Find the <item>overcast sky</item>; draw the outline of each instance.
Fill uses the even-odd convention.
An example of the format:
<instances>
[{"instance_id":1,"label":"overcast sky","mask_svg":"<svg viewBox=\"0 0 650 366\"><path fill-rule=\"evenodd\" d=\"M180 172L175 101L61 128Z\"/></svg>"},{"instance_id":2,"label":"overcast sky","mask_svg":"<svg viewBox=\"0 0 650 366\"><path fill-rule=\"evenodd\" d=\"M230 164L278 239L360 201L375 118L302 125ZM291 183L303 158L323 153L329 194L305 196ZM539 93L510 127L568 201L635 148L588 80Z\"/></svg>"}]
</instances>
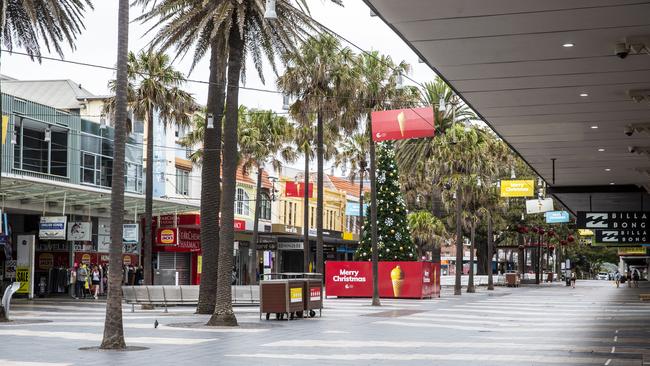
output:
<instances>
[{"instance_id":1,"label":"overcast sky","mask_svg":"<svg viewBox=\"0 0 650 366\"><path fill-rule=\"evenodd\" d=\"M416 55L377 17L370 17L370 11L361 0L344 0L345 7L340 7L326 0L308 0L313 17L365 50L376 50L389 55L396 61L405 60L413 66L412 78L421 82L431 79L434 74L425 64L418 64ZM65 49L65 60L108 66L114 66L116 58L117 26L117 0L101 0L94 2L95 10L87 13L85 20L86 29L77 42L76 51ZM71 79L95 94L107 94L107 81L115 76L111 71L53 61L31 62L26 56L2 54L1 73L15 78L28 80L49 79ZM277 109L281 108L281 97L276 94L242 90L240 94L240 102L246 106ZM146 46L152 35L143 34L150 28L145 24L131 23L129 49L136 52ZM275 77L269 68L266 73L266 85L262 84L253 67L248 65L246 86L268 89L275 89ZM198 83L188 83L186 87L201 104L205 104L207 93L207 85ZM209 71L207 56L198 65L189 78L199 80L207 80ZM188 73L192 55L188 55L185 59L178 61L175 66L181 71ZM131 19L137 17L142 10L138 8L131 8Z\"/></svg>"},{"instance_id":2,"label":"overcast sky","mask_svg":"<svg viewBox=\"0 0 650 366\"><path fill-rule=\"evenodd\" d=\"M345 7L340 7L326 0L308 0L312 16L317 20L365 50L377 50L392 57L397 62L404 60L411 64L413 71L409 76L420 83L434 78L434 73L424 64L418 63L418 58L400 38L377 17L371 17L369 8L360 0L344 0ZM116 59L117 25L117 14L118 6L116 0L98 0L94 2L95 9L87 14L85 18L86 29L78 39L75 52L65 48L65 60L108 66L114 66ZM30 80L53 79L70 79L96 94L108 94L107 81L115 77L112 71L54 61L31 62L26 56L2 54L1 73L18 79ZM280 94L252 91L240 90L240 103L250 107L272 109L281 112L282 100ZM147 45L152 36L143 34L150 28L147 24L131 23L130 27L129 48L133 51L138 51ZM269 68L266 72L266 85L262 84L253 66L249 65L247 69L247 78L245 86L266 89L275 89L275 77ZM185 88L195 96L198 103L205 104L207 93L207 85L189 82ZM198 65L188 78L207 81L209 72L207 56ZM179 61L174 65L181 71L187 73L192 60L190 55ZM142 11L138 8L131 8L131 19L136 18ZM351 44L343 44L357 51ZM55 53L49 56L58 57Z\"/></svg>"}]
</instances>

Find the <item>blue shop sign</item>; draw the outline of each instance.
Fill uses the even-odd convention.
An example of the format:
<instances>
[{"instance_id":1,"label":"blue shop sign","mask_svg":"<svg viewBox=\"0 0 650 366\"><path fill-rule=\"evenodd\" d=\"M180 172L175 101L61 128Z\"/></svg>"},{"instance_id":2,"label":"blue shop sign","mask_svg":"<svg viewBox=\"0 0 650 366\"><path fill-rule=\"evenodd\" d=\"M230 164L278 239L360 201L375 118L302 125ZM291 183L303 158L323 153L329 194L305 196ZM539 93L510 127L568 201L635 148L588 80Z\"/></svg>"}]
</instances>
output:
<instances>
[{"instance_id":1,"label":"blue shop sign","mask_svg":"<svg viewBox=\"0 0 650 366\"><path fill-rule=\"evenodd\" d=\"M548 211L550 212L545 212L545 215L546 223L566 223L570 221L570 217L568 212L566 211Z\"/></svg>"}]
</instances>

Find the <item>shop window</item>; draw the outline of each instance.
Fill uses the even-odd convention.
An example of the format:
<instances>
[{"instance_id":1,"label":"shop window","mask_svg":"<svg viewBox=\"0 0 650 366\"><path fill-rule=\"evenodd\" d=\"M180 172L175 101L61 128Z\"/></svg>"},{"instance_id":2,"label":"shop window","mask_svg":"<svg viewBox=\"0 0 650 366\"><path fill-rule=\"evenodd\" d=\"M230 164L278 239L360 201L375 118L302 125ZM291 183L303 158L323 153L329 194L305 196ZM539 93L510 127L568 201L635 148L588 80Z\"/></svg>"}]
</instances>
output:
<instances>
[{"instance_id":1,"label":"shop window","mask_svg":"<svg viewBox=\"0 0 650 366\"><path fill-rule=\"evenodd\" d=\"M250 212L249 211L249 196L247 192L243 189L241 188L237 188L236 195L236 214L244 216L249 216Z\"/></svg>"},{"instance_id":2,"label":"shop window","mask_svg":"<svg viewBox=\"0 0 650 366\"><path fill-rule=\"evenodd\" d=\"M16 143L14 147L14 168L39 173L64 177L68 177L68 131L59 127L54 127L38 122L26 119L19 119L16 124L15 128L16 134ZM48 130L49 140L46 142L46 132Z\"/></svg>"},{"instance_id":3,"label":"shop window","mask_svg":"<svg viewBox=\"0 0 650 366\"><path fill-rule=\"evenodd\" d=\"M189 195L189 171L182 169L176 168L176 185L175 189L177 194L185 196Z\"/></svg>"}]
</instances>

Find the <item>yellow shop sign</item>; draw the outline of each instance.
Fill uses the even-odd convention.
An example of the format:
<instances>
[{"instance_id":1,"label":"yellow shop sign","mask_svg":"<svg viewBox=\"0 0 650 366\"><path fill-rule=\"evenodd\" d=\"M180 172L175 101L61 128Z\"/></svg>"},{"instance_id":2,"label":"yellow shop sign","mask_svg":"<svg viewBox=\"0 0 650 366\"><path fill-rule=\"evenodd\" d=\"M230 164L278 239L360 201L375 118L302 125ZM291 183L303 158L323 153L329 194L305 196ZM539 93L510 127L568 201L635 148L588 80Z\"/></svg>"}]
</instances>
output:
<instances>
[{"instance_id":1,"label":"yellow shop sign","mask_svg":"<svg viewBox=\"0 0 650 366\"><path fill-rule=\"evenodd\" d=\"M534 180L501 180L500 185L501 189L500 193L501 197L530 197L534 196Z\"/></svg>"}]
</instances>

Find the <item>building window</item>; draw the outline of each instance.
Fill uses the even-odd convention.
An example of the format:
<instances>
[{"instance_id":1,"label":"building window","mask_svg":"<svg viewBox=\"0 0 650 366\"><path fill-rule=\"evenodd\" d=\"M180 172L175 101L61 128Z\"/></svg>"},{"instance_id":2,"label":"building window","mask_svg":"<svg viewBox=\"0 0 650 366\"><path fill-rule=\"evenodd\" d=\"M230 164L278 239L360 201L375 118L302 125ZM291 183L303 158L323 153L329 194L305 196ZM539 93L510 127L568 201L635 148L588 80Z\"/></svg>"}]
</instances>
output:
<instances>
[{"instance_id":1,"label":"building window","mask_svg":"<svg viewBox=\"0 0 650 366\"><path fill-rule=\"evenodd\" d=\"M176 168L176 193L185 196L189 195L189 171L182 169Z\"/></svg>"},{"instance_id":2,"label":"building window","mask_svg":"<svg viewBox=\"0 0 650 366\"><path fill-rule=\"evenodd\" d=\"M244 216L249 216L250 212L249 211L249 195L245 190L241 188L237 188L236 193L236 214Z\"/></svg>"},{"instance_id":3,"label":"building window","mask_svg":"<svg viewBox=\"0 0 650 366\"><path fill-rule=\"evenodd\" d=\"M271 220L271 200L269 196L266 192L261 193L260 214L260 219L265 220Z\"/></svg>"},{"instance_id":4,"label":"building window","mask_svg":"<svg viewBox=\"0 0 650 366\"><path fill-rule=\"evenodd\" d=\"M63 177L68 177L68 130L53 126L51 126L30 120L17 119L15 128L17 142L14 146L14 168L38 173ZM49 141L45 141L46 132L49 137Z\"/></svg>"}]
</instances>

